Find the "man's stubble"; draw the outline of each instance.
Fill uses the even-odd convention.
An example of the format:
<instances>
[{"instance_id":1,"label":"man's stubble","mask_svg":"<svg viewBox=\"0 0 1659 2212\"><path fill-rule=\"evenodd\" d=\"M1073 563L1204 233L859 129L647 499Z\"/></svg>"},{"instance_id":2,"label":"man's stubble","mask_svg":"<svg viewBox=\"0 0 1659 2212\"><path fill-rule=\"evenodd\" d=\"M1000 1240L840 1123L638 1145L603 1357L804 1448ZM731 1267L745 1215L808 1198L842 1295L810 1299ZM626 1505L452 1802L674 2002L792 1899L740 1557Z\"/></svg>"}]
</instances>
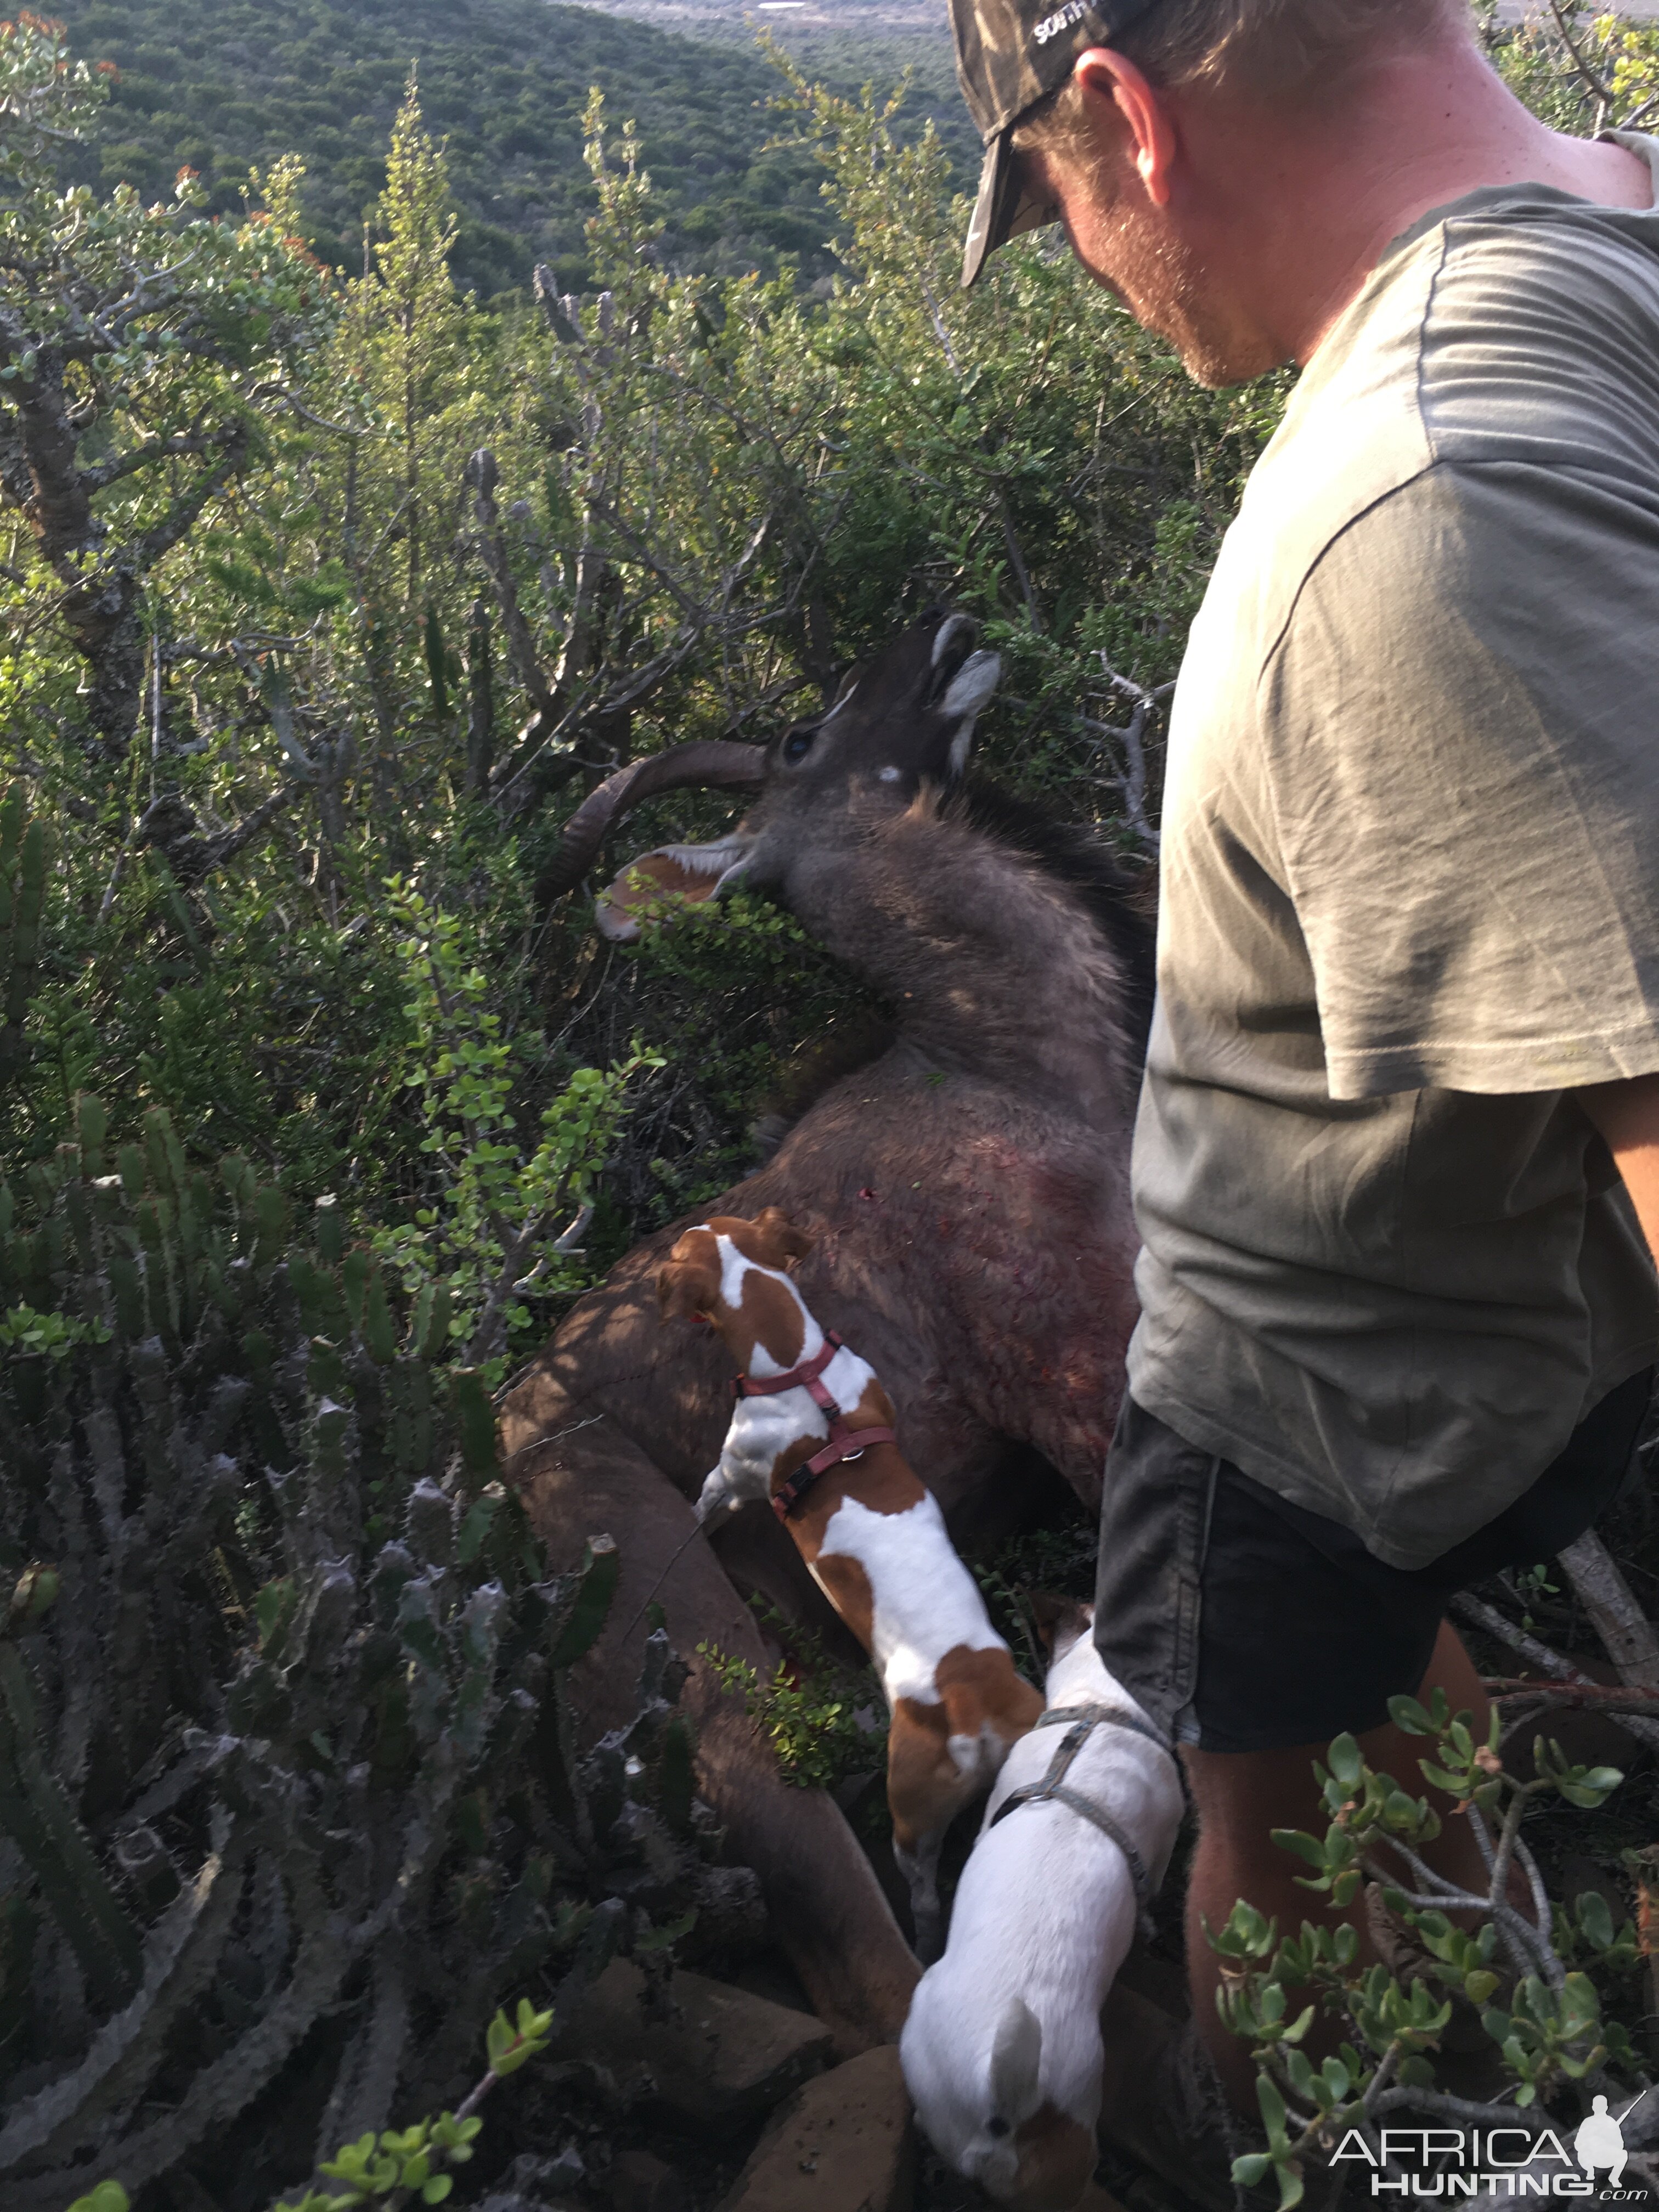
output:
<instances>
[{"instance_id":1,"label":"man's stubble","mask_svg":"<svg viewBox=\"0 0 1659 2212\"><path fill-rule=\"evenodd\" d=\"M1200 257L1133 192L1120 188L1103 164L1091 179L1088 235L1066 224L1073 251L1091 276L1117 296L1143 326L1173 346L1188 374L1206 388L1218 389L1251 380L1281 364L1271 343L1248 325Z\"/></svg>"}]
</instances>

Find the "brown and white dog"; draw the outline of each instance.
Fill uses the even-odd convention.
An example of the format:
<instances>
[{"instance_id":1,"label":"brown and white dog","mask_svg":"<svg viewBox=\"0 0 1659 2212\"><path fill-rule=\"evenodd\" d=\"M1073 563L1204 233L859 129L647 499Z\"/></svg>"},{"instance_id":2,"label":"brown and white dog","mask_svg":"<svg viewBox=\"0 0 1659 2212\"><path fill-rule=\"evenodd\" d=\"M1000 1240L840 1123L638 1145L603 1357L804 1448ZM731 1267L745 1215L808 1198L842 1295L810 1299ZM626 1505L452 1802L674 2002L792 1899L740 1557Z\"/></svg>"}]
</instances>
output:
<instances>
[{"instance_id":1,"label":"brown and white dog","mask_svg":"<svg viewBox=\"0 0 1659 2212\"><path fill-rule=\"evenodd\" d=\"M811 1245L778 1208L767 1208L753 1221L719 1216L681 1235L658 1276L663 1316L706 1319L720 1331L740 1371L739 1395L718 1465L705 1481L696 1510L705 1523L750 1499L769 1498L790 1531L811 1573L875 1662L890 1709L888 1785L896 1859L910 1886L919 1954L936 1957L942 1936L937 1875L940 1844L954 1816L993 1784L1012 1746L1036 1723L1043 1699L1017 1674L1008 1646L993 1628L977 1586L951 1545L938 1503L908 1465L893 1437L894 1408L869 1364L818 1326L787 1271Z\"/></svg>"}]
</instances>

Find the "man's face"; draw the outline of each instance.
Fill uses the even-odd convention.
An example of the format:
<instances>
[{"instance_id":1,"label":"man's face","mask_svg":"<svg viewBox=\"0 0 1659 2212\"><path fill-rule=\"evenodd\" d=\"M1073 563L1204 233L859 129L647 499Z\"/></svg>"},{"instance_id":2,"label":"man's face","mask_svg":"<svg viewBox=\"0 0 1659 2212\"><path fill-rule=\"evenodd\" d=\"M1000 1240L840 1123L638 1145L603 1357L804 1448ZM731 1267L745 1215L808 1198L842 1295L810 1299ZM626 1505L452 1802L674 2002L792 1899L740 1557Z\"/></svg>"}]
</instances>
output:
<instances>
[{"instance_id":1,"label":"man's face","mask_svg":"<svg viewBox=\"0 0 1659 2212\"><path fill-rule=\"evenodd\" d=\"M1139 323L1173 345L1190 375L1207 387L1218 388L1249 380L1279 365L1273 344L1249 324L1170 210L1151 201L1131 156L1127 134L1098 127L1091 159L1073 147L1025 150L1018 156L1029 173L1028 189L1056 206L1073 252L1093 279L1116 295Z\"/></svg>"}]
</instances>

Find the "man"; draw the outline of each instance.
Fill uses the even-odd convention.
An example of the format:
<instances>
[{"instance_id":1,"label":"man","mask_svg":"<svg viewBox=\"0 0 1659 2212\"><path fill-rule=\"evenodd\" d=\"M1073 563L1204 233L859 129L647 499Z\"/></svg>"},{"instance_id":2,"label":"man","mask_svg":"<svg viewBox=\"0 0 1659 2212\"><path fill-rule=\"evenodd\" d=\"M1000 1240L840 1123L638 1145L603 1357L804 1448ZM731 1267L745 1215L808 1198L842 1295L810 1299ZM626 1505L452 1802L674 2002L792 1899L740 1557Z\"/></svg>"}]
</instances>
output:
<instances>
[{"instance_id":1,"label":"man","mask_svg":"<svg viewBox=\"0 0 1659 2212\"><path fill-rule=\"evenodd\" d=\"M1613 2191L1620 2188L1629 2154L1625 2146L1620 2121L1609 2113L1607 2096L1600 2093L1593 2098L1591 2115L1580 2124L1574 2138L1574 2153L1585 2177L1594 2182L1598 2170L1607 2170L1607 2186Z\"/></svg>"},{"instance_id":2,"label":"man","mask_svg":"<svg viewBox=\"0 0 1659 2212\"><path fill-rule=\"evenodd\" d=\"M1545 1559L1583 1530L1620 1485L1647 1401L1658 1325L1650 1248L1659 1249L1659 222L1650 142L1569 140L1541 127L1492 74L1454 0L953 0L960 73L988 149L963 282L1007 236L1058 216L1082 264L1211 386L1299 364L1284 425L1254 472L1192 634L1172 714L1164 807L1159 996L1134 1151L1142 1314L1106 1481L1097 1631L1108 1664L1180 1740L1201 1826L1190 1883L1188 1948L1196 2024L1236 2100L1253 2108L1249 2055L1219 2027L1202 1918L1219 1926L1240 1896L1295 1927L1313 1906L1270 1830L1322 1826L1310 1763L1342 1729L1408 1783L1421 1748L1385 1724L1389 1696L1443 1684L1454 1707L1485 1711L1479 1681L1443 1615L1451 1592L1504 1565ZM1442 1838L1442 1866L1486 1886L1466 1822Z\"/></svg>"}]
</instances>

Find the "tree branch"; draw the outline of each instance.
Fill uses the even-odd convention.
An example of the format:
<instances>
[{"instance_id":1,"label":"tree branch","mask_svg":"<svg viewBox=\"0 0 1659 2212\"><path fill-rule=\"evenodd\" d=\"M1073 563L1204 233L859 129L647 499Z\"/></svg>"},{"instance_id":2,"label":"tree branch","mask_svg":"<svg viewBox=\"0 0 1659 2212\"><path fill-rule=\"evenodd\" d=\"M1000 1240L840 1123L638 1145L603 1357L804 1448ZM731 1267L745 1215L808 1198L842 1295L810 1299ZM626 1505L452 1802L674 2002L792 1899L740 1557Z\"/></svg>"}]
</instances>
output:
<instances>
[{"instance_id":1,"label":"tree branch","mask_svg":"<svg viewBox=\"0 0 1659 2212\"><path fill-rule=\"evenodd\" d=\"M221 459L174 502L165 516L137 540L130 557L133 574L144 575L191 527L209 501L217 495L246 463L250 440L247 424L239 422L220 435Z\"/></svg>"},{"instance_id":2,"label":"tree branch","mask_svg":"<svg viewBox=\"0 0 1659 2212\"><path fill-rule=\"evenodd\" d=\"M538 713L550 720L556 717L556 706L544 674L527 623L523 614L501 536L495 491L499 475L494 456L488 448L479 448L467 464L464 477L475 494L475 511L480 527L479 550L495 586L501 613L503 630L514 676L532 701Z\"/></svg>"},{"instance_id":3,"label":"tree branch","mask_svg":"<svg viewBox=\"0 0 1659 2212\"><path fill-rule=\"evenodd\" d=\"M1559 0L1549 0L1550 9L1559 33L1571 57L1577 72L1594 94L1597 101L1596 131L1600 131L1613 105L1614 97L1612 89L1591 66L1577 46L1571 28Z\"/></svg>"},{"instance_id":4,"label":"tree branch","mask_svg":"<svg viewBox=\"0 0 1659 2212\"><path fill-rule=\"evenodd\" d=\"M1587 1531L1557 1555L1580 1601L1584 1605L1623 1683L1638 1686L1659 1689L1659 1636L1639 1607L1603 1543L1592 1531Z\"/></svg>"},{"instance_id":5,"label":"tree branch","mask_svg":"<svg viewBox=\"0 0 1659 2212\"><path fill-rule=\"evenodd\" d=\"M1554 1681L1566 1683L1575 1689L1599 1690L1607 1686L1596 1684L1559 1654L1513 1623L1497 1608L1464 1591L1452 1597L1449 1610L1486 1632L1540 1668ZM1659 1720L1650 1721L1635 1717L1626 1717L1625 1726L1649 1747L1659 1751Z\"/></svg>"},{"instance_id":6,"label":"tree branch","mask_svg":"<svg viewBox=\"0 0 1659 2212\"><path fill-rule=\"evenodd\" d=\"M82 470L82 483L88 492L94 494L162 459L219 449L223 441L222 434L204 434L200 435L153 439L118 459Z\"/></svg>"}]
</instances>

